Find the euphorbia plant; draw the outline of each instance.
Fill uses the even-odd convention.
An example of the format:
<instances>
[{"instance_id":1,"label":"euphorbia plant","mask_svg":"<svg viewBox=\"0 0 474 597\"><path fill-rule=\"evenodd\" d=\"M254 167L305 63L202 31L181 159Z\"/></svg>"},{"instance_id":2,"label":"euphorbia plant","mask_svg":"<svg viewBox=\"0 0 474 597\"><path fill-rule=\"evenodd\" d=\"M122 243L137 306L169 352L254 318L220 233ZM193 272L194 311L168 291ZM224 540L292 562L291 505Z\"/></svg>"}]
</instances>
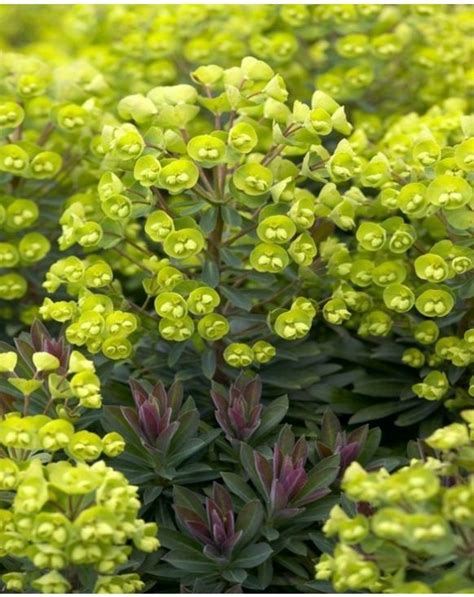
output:
<instances>
[{"instance_id":1,"label":"euphorbia plant","mask_svg":"<svg viewBox=\"0 0 474 597\"><path fill-rule=\"evenodd\" d=\"M256 500L250 501L235 513L231 497L225 487L215 483L209 495L204 498L184 488L176 487L174 494L174 507L178 528L186 533L189 539L172 530L165 530L163 534L164 545L170 548L170 552L163 558L166 562L183 571L182 581L187 590L197 591L211 588L223 591L230 588L251 587L258 583L257 576L252 574L252 570L267 561L272 552L267 542L259 541L261 533L260 525L263 515L262 505Z\"/></svg>"},{"instance_id":2,"label":"euphorbia plant","mask_svg":"<svg viewBox=\"0 0 474 597\"><path fill-rule=\"evenodd\" d=\"M214 65L199 68L191 74L195 84L160 87L124 98L117 107L121 120L109 120L95 149L102 158L99 185L69 199L61 216L62 232L58 242L62 251L79 244L92 255L83 260L71 256L58 261L49 269L44 286L51 293L66 283L68 293L78 298L59 312L61 304L47 300L40 310L44 317L68 322L66 334L70 341L116 360L128 357L133 346L127 337L135 331L140 318L148 336L168 342L186 343L185 349L200 353L206 377L229 375L229 367L243 368L265 364L276 355L275 340L295 341L306 337L317 312L318 289L312 278L317 255L314 195L302 185L332 157L321 143L332 132L343 136L352 130L342 107L323 92L314 93L310 106L299 101L289 104L285 82L268 64L247 56L240 65L226 70ZM141 279L146 302L138 306L112 276L114 271ZM144 308L153 302L154 314ZM127 262L133 266L130 272L123 268Z\"/></svg>"}]
</instances>

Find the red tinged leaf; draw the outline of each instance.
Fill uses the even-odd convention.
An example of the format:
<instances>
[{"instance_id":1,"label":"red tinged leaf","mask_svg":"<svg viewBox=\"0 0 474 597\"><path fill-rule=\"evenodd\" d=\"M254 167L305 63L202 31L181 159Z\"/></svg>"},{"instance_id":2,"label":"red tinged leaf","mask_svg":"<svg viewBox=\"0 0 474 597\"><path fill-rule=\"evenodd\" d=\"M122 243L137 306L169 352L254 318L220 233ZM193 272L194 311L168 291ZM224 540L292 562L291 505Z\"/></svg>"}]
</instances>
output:
<instances>
[{"instance_id":1,"label":"red tinged leaf","mask_svg":"<svg viewBox=\"0 0 474 597\"><path fill-rule=\"evenodd\" d=\"M138 409L148 398L148 393L142 385L141 383L136 380L129 380L129 384L131 388L133 398Z\"/></svg>"},{"instance_id":2,"label":"red tinged leaf","mask_svg":"<svg viewBox=\"0 0 474 597\"><path fill-rule=\"evenodd\" d=\"M356 460L361 448L360 443L354 442L343 447L338 451L341 457L341 472L345 470L349 465L352 461Z\"/></svg>"},{"instance_id":3,"label":"red tinged leaf","mask_svg":"<svg viewBox=\"0 0 474 597\"><path fill-rule=\"evenodd\" d=\"M229 493L225 487L217 483L214 483L212 492L213 498L221 513L232 511L233 506L231 497Z\"/></svg>"},{"instance_id":4,"label":"red tinged leaf","mask_svg":"<svg viewBox=\"0 0 474 597\"><path fill-rule=\"evenodd\" d=\"M213 384L211 395L212 400L216 408L215 415L217 422L226 434L226 438L231 442L234 440L245 440L249 439L259 426L261 422L262 407L259 403L261 392L261 382L255 378L252 381L247 379L241 374L238 378L229 388L226 396L226 389L217 384Z\"/></svg>"}]
</instances>

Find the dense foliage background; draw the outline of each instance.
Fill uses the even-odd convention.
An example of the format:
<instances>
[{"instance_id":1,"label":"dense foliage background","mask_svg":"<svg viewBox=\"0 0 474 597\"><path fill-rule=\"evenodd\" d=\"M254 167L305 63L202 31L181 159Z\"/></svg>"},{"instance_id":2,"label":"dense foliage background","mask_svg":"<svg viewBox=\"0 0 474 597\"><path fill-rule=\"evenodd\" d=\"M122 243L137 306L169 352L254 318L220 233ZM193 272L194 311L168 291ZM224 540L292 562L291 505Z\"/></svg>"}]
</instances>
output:
<instances>
[{"instance_id":1,"label":"dense foliage background","mask_svg":"<svg viewBox=\"0 0 474 597\"><path fill-rule=\"evenodd\" d=\"M78 592L474 592L474 514L473 239L474 221L473 10L467 6L295 5L241 7L228 5L94 6L0 6L0 572L7 591Z\"/></svg>"}]
</instances>

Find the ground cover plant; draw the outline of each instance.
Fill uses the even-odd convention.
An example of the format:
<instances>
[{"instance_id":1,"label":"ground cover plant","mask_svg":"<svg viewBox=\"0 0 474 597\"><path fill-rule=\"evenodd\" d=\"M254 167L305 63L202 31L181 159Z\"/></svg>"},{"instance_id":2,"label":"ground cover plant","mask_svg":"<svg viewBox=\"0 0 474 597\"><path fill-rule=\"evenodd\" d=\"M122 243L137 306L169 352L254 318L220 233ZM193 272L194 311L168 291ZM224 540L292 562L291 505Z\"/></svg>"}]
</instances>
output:
<instances>
[{"instance_id":1,"label":"ground cover plant","mask_svg":"<svg viewBox=\"0 0 474 597\"><path fill-rule=\"evenodd\" d=\"M294 5L241 7L196 5L90 6L0 7L0 576L5 592L75 593L284 592L473 592L473 549L474 275L474 117L472 113L472 10L466 6Z\"/></svg>"}]
</instances>

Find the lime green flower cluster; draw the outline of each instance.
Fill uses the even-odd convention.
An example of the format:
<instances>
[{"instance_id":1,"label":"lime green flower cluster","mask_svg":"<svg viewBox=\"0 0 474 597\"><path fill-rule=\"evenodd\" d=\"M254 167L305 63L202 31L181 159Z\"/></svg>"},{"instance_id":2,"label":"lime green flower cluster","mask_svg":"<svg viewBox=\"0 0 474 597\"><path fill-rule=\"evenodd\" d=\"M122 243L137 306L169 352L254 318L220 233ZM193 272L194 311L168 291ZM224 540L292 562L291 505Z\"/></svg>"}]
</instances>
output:
<instances>
[{"instance_id":1,"label":"lime green flower cluster","mask_svg":"<svg viewBox=\"0 0 474 597\"><path fill-rule=\"evenodd\" d=\"M369 473L355 462L349 465L341 485L350 501L369 504L348 515L339 505L334 507L323 529L328 537L335 536L338 541L333 554L324 554L316 565L316 579L331 581L338 592L364 590L381 593L421 593L470 592L474 584L472 556L474 517L474 411L462 411L464 421L439 429L426 439L426 445L434 450L434 455L421 460L413 459L409 465L391 474L384 469Z\"/></svg>"},{"instance_id":2,"label":"lime green flower cluster","mask_svg":"<svg viewBox=\"0 0 474 597\"><path fill-rule=\"evenodd\" d=\"M73 424L65 419L52 419L45 415L38 415L22 417L20 413L12 412L6 415L0 423L0 441L6 450L9 456L19 462L26 462L34 455L45 451L53 453L62 449L72 459L78 462L87 462L97 460L102 453L108 457L116 456L124 450L125 443L119 434L112 432L101 438L97 434L84 430L75 432ZM7 489L8 478L4 484L3 489Z\"/></svg>"},{"instance_id":3,"label":"lime green flower cluster","mask_svg":"<svg viewBox=\"0 0 474 597\"><path fill-rule=\"evenodd\" d=\"M132 345L128 337L138 329L139 319L132 313L115 308L113 299L107 294L91 291L100 289L110 292L114 278L112 269L107 261L93 256L84 260L71 256L55 262L46 274L46 279L43 285L49 292L53 292L66 283L68 294L77 295L77 301L53 301L47 297L38 311L44 320L52 320L63 323L68 322L65 334L69 343L78 346L86 346L89 352L96 353L101 352L112 360L123 359L131 354Z\"/></svg>"},{"instance_id":4,"label":"lime green flower cluster","mask_svg":"<svg viewBox=\"0 0 474 597\"><path fill-rule=\"evenodd\" d=\"M167 85L181 81L195 66L212 63L228 68L249 53L277 68L288 80L295 97L310 93L304 81L311 81L319 88L339 100L366 107L373 101L387 112L398 112L406 102L411 109L437 102L453 94L463 95L472 85L472 49L468 41L473 29L472 16L465 6L416 6L336 5L233 6L205 5L121 6L107 7L97 6L49 7L40 11L33 23L29 13L18 8L7 10L2 34L8 47L11 40L23 39L26 51L62 63L72 56L78 60L74 67L65 68L69 83L85 79L91 84L90 64L99 69L111 86L122 93L133 87L138 92L145 92L152 84ZM58 35L58 31L68 31L68 36Z\"/></svg>"},{"instance_id":5,"label":"lime green flower cluster","mask_svg":"<svg viewBox=\"0 0 474 597\"><path fill-rule=\"evenodd\" d=\"M53 420L43 415L22 417L19 413L10 413L0 421L0 441L5 457L0 458L0 490L6 493L0 511L0 556L20 561L18 565L21 571L4 573L1 578L7 591L23 592L60 593L93 590L100 593L140 592L144 585L137 574L116 574L116 570L127 563L132 547L145 552L152 552L160 546L156 537L157 525L138 518L140 503L137 497L138 488L129 484L125 477L101 461L89 464L101 455L115 456L123 450L124 442L117 433L111 433L102 438L88 431L76 431L70 422L59 419ZM55 460L55 454L62 449L71 460ZM86 569L92 571L84 576L78 571ZM20 565L26 558L28 566Z\"/></svg>"},{"instance_id":6,"label":"lime green flower cluster","mask_svg":"<svg viewBox=\"0 0 474 597\"><path fill-rule=\"evenodd\" d=\"M60 220L62 231L58 245L62 251L79 244L87 253L85 260L73 255L56 261L47 272L43 287L52 294L64 284L69 295L78 296L77 302L45 300L39 312L45 318L67 323L67 341L114 359L128 358L133 348L127 337L137 329L139 318L150 330L150 319L159 319L152 333L167 341L180 342L191 341L200 352L207 343L221 343L219 350L227 364L239 368L270 361L276 350L263 336L266 315L272 334L289 341L306 337L318 309L314 298L305 296L304 281L293 283L305 271L310 275L318 253L313 230L317 205L315 196L302 185L332 157L322 143L327 135L349 135L352 129L346 118L344 108L323 92L314 92L310 105L297 101L291 107L285 82L267 63L246 56L238 67L201 66L191 74L196 85L162 86L123 98L118 105L119 118L108 115L94 149L102 154L99 182L66 201ZM114 270L129 279L141 280L148 301L153 298L156 316L133 303L114 281ZM233 320L242 311L257 310L262 318L259 334L233 334ZM126 311L115 310L111 297L92 293L101 289L116 296ZM346 181L335 165L338 182ZM272 292L262 301L267 288Z\"/></svg>"},{"instance_id":7,"label":"lime green flower cluster","mask_svg":"<svg viewBox=\"0 0 474 597\"><path fill-rule=\"evenodd\" d=\"M407 345L401 359L406 365L420 369L422 380L411 388L417 396L429 400L448 398L447 404L463 407L470 403L466 376L462 374L474 360L472 331L469 327L469 299L472 295L472 273L474 266L474 247L472 241L474 227L473 158L474 131L472 117L466 114L466 101L452 98L421 116L411 114L394 121L376 146L370 146L364 129L356 128L350 137L340 143L327 165L332 182L324 184L317 199L316 215L329 219L338 229L356 234L341 242L332 235L320 244L321 257L334 281L331 297L322 310L323 316L331 325L346 325L363 337L376 338L396 335ZM447 372L452 365L461 369L458 388L450 388ZM341 196L334 182L345 175L353 186ZM445 326L446 317L463 319L458 329ZM341 150L341 159L333 166Z\"/></svg>"}]
</instances>

